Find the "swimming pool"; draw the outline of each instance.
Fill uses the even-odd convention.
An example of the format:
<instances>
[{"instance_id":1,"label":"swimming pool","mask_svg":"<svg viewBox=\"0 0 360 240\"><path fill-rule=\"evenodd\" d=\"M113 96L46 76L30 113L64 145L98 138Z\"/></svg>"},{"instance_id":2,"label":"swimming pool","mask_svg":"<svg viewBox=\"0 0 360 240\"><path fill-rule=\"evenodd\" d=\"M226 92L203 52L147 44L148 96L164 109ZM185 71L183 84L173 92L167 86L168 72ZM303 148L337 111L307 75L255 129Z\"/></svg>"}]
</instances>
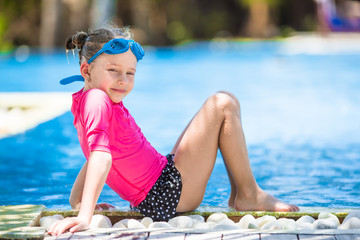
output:
<instances>
[{"instance_id":1,"label":"swimming pool","mask_svg":"<svg viewBox=\"0 0 360 240\"><path fill-rule=\"evenodd\" d=\"M242 107L242 119L254 175L261 187L282 200L303 206L332 207L360 207L360 86L360 52L328 54L303 54L293 55L285 53L282 42L235 42L227 43L197 42L174 48L146 48L146 57L139 64L134 91L124 101L151 143L162 153L168 153L184 127L208 95L218 90L229 90L239 97ZM84 161L72 123L72 114L68 112L25 133L0 140L0 205L19 204L43 204L50 208L69 209L68 200L73 181ZM0 79L0 91L77 91L82 85L60 86L57 80L77 73L77 61L69 54L69 65L63 50L53 53L33 53L19 62L16 58L3 56L0 60L2 72ZM216 206L225 207L230 190L225 167L219 154L202 206ZM106 186L99 200L109 202L121 209L127 209L128 205Z\"/></svg>"}]
</instances>

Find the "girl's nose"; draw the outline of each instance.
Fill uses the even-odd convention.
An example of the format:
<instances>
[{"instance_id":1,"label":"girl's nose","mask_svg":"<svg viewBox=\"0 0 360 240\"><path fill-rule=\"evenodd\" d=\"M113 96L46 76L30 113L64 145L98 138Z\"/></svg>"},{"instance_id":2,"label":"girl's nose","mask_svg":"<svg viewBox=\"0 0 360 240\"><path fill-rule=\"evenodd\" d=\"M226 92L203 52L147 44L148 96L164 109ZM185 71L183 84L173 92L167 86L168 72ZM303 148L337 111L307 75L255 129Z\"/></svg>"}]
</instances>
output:
<instances>
[{"instance_id":1,"label":"girl's nose","mask_svg":"<svg viewBox=\"0 0 360 240\"><path fill-rule=\"evenodd\" d=\"M118 78L117 82L120 84L124 85L128 83L128 80L126 74L122 74L124 75L120 75Z\"/></svg>"}]
</instances>

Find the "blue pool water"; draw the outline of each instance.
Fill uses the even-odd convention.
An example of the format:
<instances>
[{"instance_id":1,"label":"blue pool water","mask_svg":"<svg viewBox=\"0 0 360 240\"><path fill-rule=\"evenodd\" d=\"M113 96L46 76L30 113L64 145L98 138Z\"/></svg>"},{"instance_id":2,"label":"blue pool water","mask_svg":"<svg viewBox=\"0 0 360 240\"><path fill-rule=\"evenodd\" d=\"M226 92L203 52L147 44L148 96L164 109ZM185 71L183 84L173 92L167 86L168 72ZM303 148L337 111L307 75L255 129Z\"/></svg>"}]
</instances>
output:
<instances>
[{"instance_id":1,"label":"blue pool water","mask_svg":"<svg viewBox=\"0 0 360 240\"><path fill-rule=\"evenodd\" d=\"M200 42L174 48L146 48L146 58L139 63L134 90L124 101L150 142L161 152L165 154L169 152L182 130L209 94L219 90L229 90L239 97L242 107L242 120L247 141L253 172L260 186L282 200L302 206L333 207L360 207L360 81L360 52L318 55L314 54L290 55L283 51L283 42L263 42L216 44ZM22 134L0 139L0 205L17 204L43 204L50 208L69 209L68 200L73 181L84 161L72 122L72 116L69 111ZM70 56L68 65L65 53L61 51L54 53L33 53L21 63L12 56L0 57L0 92L55 91L77 91L81 86L80 82L64 88L58 84L58 79L78 73L77 61ZM202 206L216 206L225 207L230 190L225 168L219 153ZM127 209L129 204L122 200L106 186L99 200L109 202L121 209Z\"/></svg>"}]
</instances>

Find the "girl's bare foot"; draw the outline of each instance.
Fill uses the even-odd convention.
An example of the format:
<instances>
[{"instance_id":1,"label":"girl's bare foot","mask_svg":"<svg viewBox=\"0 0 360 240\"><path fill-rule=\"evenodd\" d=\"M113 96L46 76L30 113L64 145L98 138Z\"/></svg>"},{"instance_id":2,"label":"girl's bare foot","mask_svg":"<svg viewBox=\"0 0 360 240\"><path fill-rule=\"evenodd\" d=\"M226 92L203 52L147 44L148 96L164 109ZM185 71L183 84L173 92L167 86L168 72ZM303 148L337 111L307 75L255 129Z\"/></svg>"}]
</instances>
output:
<instances>
[{"instance_id":1,"label":"girl's bare foot","mask_svg":"<svg viewBox=\"0 0 360 240\"><path fill-rule=\"evenodd\" d=\"M257 194L253 197L240 197L238 195L235 199L234 204L234 208L238 211L262 211L283 212L294 212L299 211L298 207L294 205L285 203L281 201L273 196L265 192L261 189L258 189L258 190Z\"/></svg>"}]
</instances>

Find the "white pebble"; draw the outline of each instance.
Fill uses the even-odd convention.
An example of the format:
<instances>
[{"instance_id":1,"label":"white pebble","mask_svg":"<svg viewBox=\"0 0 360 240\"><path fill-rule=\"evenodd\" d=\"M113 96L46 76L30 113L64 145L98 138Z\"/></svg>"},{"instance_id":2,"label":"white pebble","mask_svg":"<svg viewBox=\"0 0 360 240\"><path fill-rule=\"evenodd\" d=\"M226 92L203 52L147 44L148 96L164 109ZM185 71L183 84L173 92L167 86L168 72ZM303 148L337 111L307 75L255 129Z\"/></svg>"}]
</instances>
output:
<instances>
[{"instance_id":1,"label":"white pebble","mask_svg":"<svg viewBox=\"0 0 360 240\"><path fill-rule=\"evenodd\" d=\"M271 220L273 221L270 221L262 225L261 229L277 230L283 229L282 228L282 226L280 222L276 220Z\"/></svg>"},{"instance_id":2,"label":"white pebble","mask_svg":"<svg viewBox=\"0 0 360 240\"><path fill-rule=\"evenodd\" d=\"M126 226L120 221L116 223L111 227L114 228L126 228Z\"/></svg>"},{"instance_id":3,"label":"white pebble","mask_svg":"<svg viewBox=\"0 0 360 240\"><path fill-rule=\"evenodd\" d=\"M61 215L55 214L57 215L53 215L53 218L60 220L64 219L65 218Z\"/></svg>"},{"instance_id":4,"label":"white pebble","mask_svg":"<svg viewBox=\"0 0 360 240\"><path fill-rule=\"evenodd\" d=\"M281 218L277 220L281 225L282 226L282 230L295 230L297 228L295 220L286 218Z\"/></svg>"},{"instance_id":5,"label":"white pebble","mask_svg":"<svg viewBox=\"0 0 360 240\"><path fill-rule=\"evenodd\" d=\"M312 223L308 222L296 222L296 229L300 229L298 230L305 229L314 229L314 225Z\"/></svg>"},{"instance_id":6,"label":"white pebble","mask_svg":"<svg viewBox=\"0 0 360 240\"><path fill-rule=\"evenodd\" d=\"M137 220L133 219L130 219L127 223L127 228L132 229L140 229L147 228L144 225Z\"/></svg>"},{"instance_id":7,"label":"white pebble","mask_svg":"<svg viewBox=\"0 0 360 240\"><path fill-rule=\"evenodd\" d=\"M221 230L219 229L224 230L238 229L239 227L239 226L235 224L232 220L227 218L228 219L224 219L216 223L214 227L212 228L214 229Z\"/></svg>"},{"instance_id":8,"label":"white pebble","mask_svg":"<svg viewBox=\"0 0 360 240\"><path fill-rule=\"evenodd\" d=\"M216 224L217 223L211 222L196 222L195 224L194 222L193 228L196 229L213 229Z\"/></svg>"},{"instance_id":9,"label":"white pebble","mask_svg":"<svg viewBox=\"0 0 360 240\"><path fill-rule=\"evenodd\" d=\"M112 226L111 222L109 218L103 215L97 214L95 215L93 215L92 218L91 222L89 226L91 228L111 228Z\"/></svg>"},{"instance_id":10,"label":"white pebble","mask_svg":"<svg viewBox=\"0 0 360 240\"><path fill-rule=\"evenodd\" d=\"M259 229L259 226L255 223L249 223L248 228L249 229Z\"/></svg>"},{"instance_id":11,"label":"white pebble","mask_svg":"<svg viewBox=\"0 0 360 240\"><path fill-rule=\"evenodd\" d=\"M178 216L169 220L168 223L172 226L176 228L191 228L193 224L193 220L190 217L186 216Z\"/></svg>"},{"instance_id":12,"label":"white pebble","mask_svg":"<svg viewBox=\"0 0 360 240\"><path fill-rule=\"evenodd\" d=\"M169 223L165 222L155 222L151 224L150 223L149 228L158 228L171 229L173 228Z\"/></svg>"},{"instance_id":13,"label":"white pebble","mask_svg":"<svg viewBox=\"0 0 360 240\"><path fill-rule=\"evenodd\" d=\"M124 225L127 228L147 228L144 225L137 220L133 219L123 219L117 223L121 224L120 223Z\"/></svg>"},{"instance_id":14,"label":"white pebble","mask_svg":"<svg viewBox=\"0 0 360 240\"><path fill-rule=\"evenodd\" d=\"M272 216L267 215L263 216L259 218L256 219L256 225L260 228L262 228L263 225L269 222L276 220L277 219L273 216Z\"/></svg>"},{"instance_id":15,"label":"white pebble","mask_svg":"<svg viewBox=\"0 0 360 240\"><path fill-rule=\"evenodd\" d=\"M127 228L128 227L128 223L130 219L123 219L120 221L118 222L121 223Z\"/></svg>"},{"instance_id":16,"label":"white pebble","mask_svg":"<svg viewBox=\"0 0 360 240\"><path fill-rule=\"evenodd\" d=\"M318 217L318 219L333 219L336 223L338 227L340 225L340 221L339 220L334 214L327 212L321 212Z\"/></svg>"},{"instance_id":17,"label":"white pebble","mask_svg":"<svg viewBox=\"0 0 360 240\"><path fill-rule=\"evenodd\" d=\"M52 224L60 220L64 219L64 217L60 215L52 215L54 216L49 216L41 218L40 221L40 226L46 229L47 231L51 226Z\"/></svg>"},{"instance_id":18,"label":"white pebble","mask_svg":"<svg viewBox=\"0 0 360 240\"><path fill-rule=\"evenodd\" d=\"M356 217L350 217L352 218L347 218L345 222L345 219L342 224L337 228L342 229L360 229L360 219Z\"/></svg>"},{"instance_id":19,"label":"white pebble","mask_svg":"<svg viewBox=\"0 0 360 240\"><path fill-rule=\"evenodd\" d=\"M307 223L313 224L315 220L313 217L306 215L305 215L301 217L296 221L296 224L300 224Z\"/></svg>"},{"instance_id":20,"label":"white pebble","mask_svg":"<svg viewBox=\"0 0 360 240\"><path fill-rule=\"evenodd\" d=\"M360 219L360 210L356 210L349 212L349 213L345 218L343 221L344 224L348 219L349 219L353 217L355 217L359 219Z\"/></svg>"},{"instance_id":21,"label":"white pebble","mask_svg":"<svg viewBox=\"0 0 360 240\"><path fill-rule=\"evenodd\" d=\"M188 218L189 216L192 220L194 225L196 223L201 223L205 222L204 217L200 215L188 215Z\"/></svg>"},{"instance_id":22,"label":"white pebble","mask_svg":"<svg viewBox=\"0 0 360 240\"><path fill-rule=\"evenodd\" d=\"M336 229L338 227L337 223L334 219L330 218L325 218L327 219L319 219L317 220L313 223L314 229Z\"/></svg>"},{"instance_id":23,"label":"white pebble","mask_svg":"<svg viewBox=\"0 0 360 240\"><path fill-rule=\"evenodd\" d=\"M248 214L244 216L243 216L237 224L241 229L247 229L249 228L249 224L251 223L255 225L256 225L256 221L254 217L252 215Z\"/></svg>"},{"instance_id":24,"label":"white pebble","mask_svg":"<svg viewBox=\"0 0 360 240\"><path fill-rule=\"evenodd\" d=\"M141 222L145 227L149 227L149 225L153 223L153 222L152 218L148 217L144 217L141 221Z\"/></svg>"},{"instance_id":25,"label":"white pebble","mask_svg":"<svg viewBox=\"0 0 360 240\"><path fill-rule=\"evenodd\" d=\"M234 226L238 226L230 219L224 219L216 223L216 227L218 225L223 225Z\"/></svg>"},{"instance_id":26,"label":"white pebble","mask_svg":"<svg viewBox=\"0 0 360 240\"><path fill-rule=\"evenodd\" d=\"M222 221L220 220L228 219L227 215L223 213L215 213L211 214L207 219L207 222L214 222L216 223Z\"/></svg>"}]
</instances>

